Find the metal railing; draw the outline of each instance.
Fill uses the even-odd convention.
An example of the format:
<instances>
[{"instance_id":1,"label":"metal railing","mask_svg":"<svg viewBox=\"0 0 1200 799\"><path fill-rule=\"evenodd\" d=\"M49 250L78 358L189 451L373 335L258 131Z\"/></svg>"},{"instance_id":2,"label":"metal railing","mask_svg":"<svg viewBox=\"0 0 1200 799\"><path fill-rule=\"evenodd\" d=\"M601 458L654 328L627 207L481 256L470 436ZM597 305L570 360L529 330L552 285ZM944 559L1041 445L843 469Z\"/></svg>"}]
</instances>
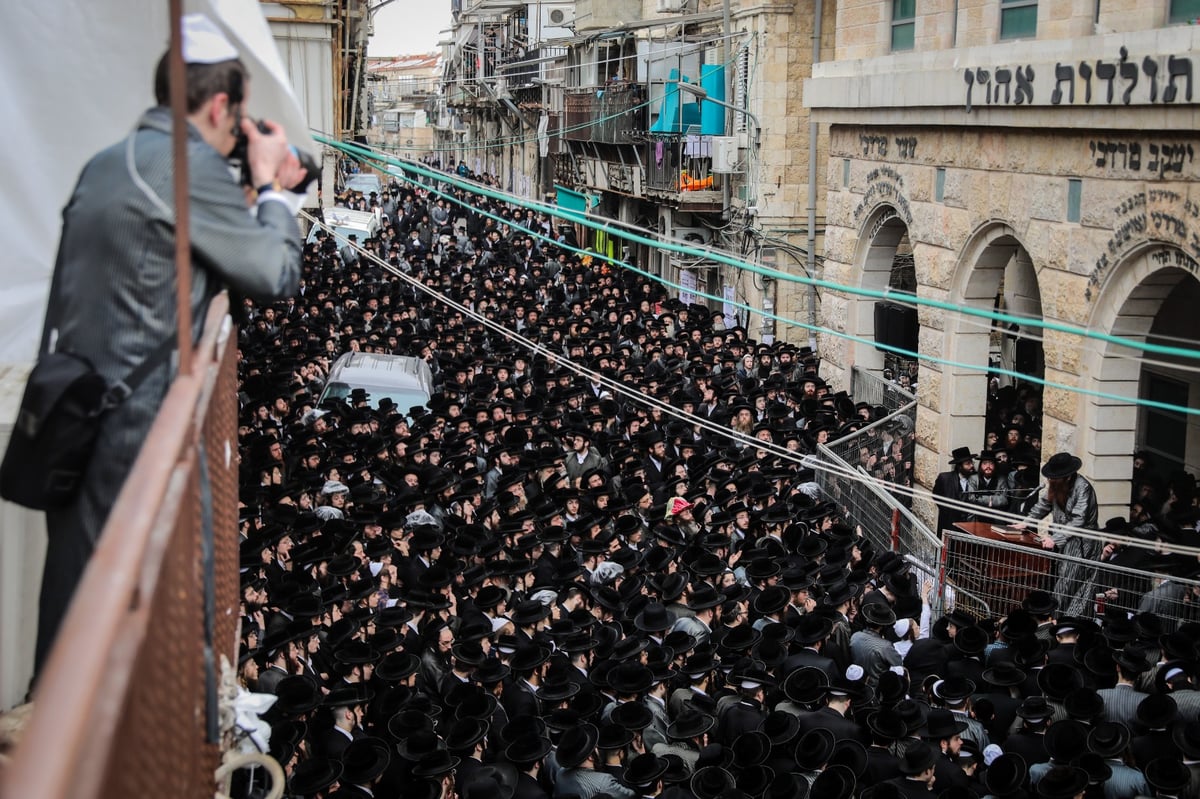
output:
<instances>
[{"instance_id":1,"label":"metal railing","mask_svg":"<svg viewBox=\"0 0 1200 799\"><path fill-rule=\"evenodd\" d=\"M644 161L646 165L646 188L662 192L687 194L722 191L722 176L711 171L711 136L669 134L657 136L644 144Z\"/></svg>"},{"instance_id":2,"label":"metal railing","mask_svg":"<svg viewBox=\"0 0 1200 799\"><path fill-rule=\"evenodd\" d=\"M1171 632L1181 623L1200 620L1200 581L1171 576L1160 572L1127 567L1098 559L1073 556L1019 542L984 538L965 532L948 530L943 532L941 586L957 592L958 607L981 617L1000 617L1019 605L1031 590L1047 590L1059 601L1059 614L1095 618L1114 608L1124 613L1153 612L1162 620L1165 632ZM1101 548L1100 541L1093 544L1098 553ZM1153 554L1153 548L1147 545L1146 554Z\"/></svg>"},{"instance_id":3,"label":"metal railing","mask_svg":"<svg viewBox=\"0 0 1200 799\"><path fill-rule=\"evenodd\" d=\"M645 96L642 86L635 84L601 87L567 91L564 95L564 138L575 141L613 144L630 143L633 134L646 131L646 119Z\"/></svg>"},{"instance_id":4,"label":"metal railing","mask_svg":"<svg viewBox=\"0 0 1200 799\"><path fill-rule=\"evenodd\" d=\"M46 799L143 796L212 797L221 751L215 694L210 689L222 656L236 663L238 604L236 409L236 338L231 336L226 295L213 300L191 371L177 376L116 503L37 685L33 715L8 769L0 777L0 795ZM206 647L206 602L210 602L211 648ZM212 562L211 596L205 589L206 562Z\"/></svg>"},{"instance_id":5,"label":"metal railing","mask_svg":"<svg viewBox=\"0 0 1200 799\"><path fill-rule=\"evenodd\" d=\"M856 365L851 369L851 382L850 393L856 401L869 403L873 406L884 406L890 414L917 400L914 394L874 373Z\"/></svg>"}]
</instances>

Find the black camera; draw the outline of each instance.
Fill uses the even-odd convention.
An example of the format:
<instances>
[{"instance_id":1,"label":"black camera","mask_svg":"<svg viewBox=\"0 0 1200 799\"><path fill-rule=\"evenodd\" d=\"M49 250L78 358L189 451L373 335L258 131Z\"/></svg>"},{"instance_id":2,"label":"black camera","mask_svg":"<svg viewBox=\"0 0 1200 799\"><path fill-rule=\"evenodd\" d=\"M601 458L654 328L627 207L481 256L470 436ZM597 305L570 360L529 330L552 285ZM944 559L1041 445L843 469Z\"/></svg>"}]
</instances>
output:
<instances>
[{"instance_id":1,"label":"black camera","mask_svg":"<svg viewBox=\"0 0 1200 799\"><path fill-rule=\"evenodd\" d=\"M248 161L248 137L239 125L237 130L236 141L235 145L229 156L229 161L237 163L240 173L240 179L243 186L253 186L253 182ZM305 177L294 186L284 188L299 194L305 193L308 187L319 175L320 168L313 156L292 146L290 148L306 171ZM255 122L260 133L269 135L271 130L264 121L259 120Z\"/></svg>"}]
</instances>

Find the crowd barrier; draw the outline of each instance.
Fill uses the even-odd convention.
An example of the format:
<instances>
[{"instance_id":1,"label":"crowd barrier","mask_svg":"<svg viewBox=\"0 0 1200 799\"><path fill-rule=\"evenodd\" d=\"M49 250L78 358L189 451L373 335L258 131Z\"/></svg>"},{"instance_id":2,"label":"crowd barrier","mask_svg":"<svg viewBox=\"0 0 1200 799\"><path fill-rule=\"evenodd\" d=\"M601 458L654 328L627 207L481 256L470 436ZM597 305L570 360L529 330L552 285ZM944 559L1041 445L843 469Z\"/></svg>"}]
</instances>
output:
<instances>
[{"instance_id":1,"label":"crowd barrier","mask_svg":"<svg viewBox=\"0 0 1200 799\"><path fill-rule=\"evenodd\" d=\"M173 384L99 542L35 692L33 714L9 766L0 777L0 795L44 799L155 796L212 799L229 719L219 725L217 683L222 658L236 664L238 601L236 340L231 337L226 296L213 301L191 375L180 375Z\"/></svg>"},{"instance_id":2,"label":"crowd barrier","mask_svg":"<svg viewBox=\"0 0 1200 799\"><path fill-rule=\"evenodd\" d=\"M915 395L884 379L879 375L864 369L857 365L852 367L850 393L856 402L866 402L874 406L882 406L891 414L896 412L916 401Z\"/></svg>"},{"instance_id":3,"label":"crowd barrier","mask_svg":"<svg viewBox=\"0 0 1200 799\"><path fill-rule=\"evenodd\" d=\"M965 532L946 530L942 535L940 583L957 591L959 608L982 617L1001 617L1017 606L1029 591L1039 589L1050 592L1060 603L1060 614L1096 618L1111 610L1126 614L1153 612L1162 620L1165 632L1171 632L1183 623L1200 620L1200 581L1169 576L1160 571L1131 568L1096 559L1076 557L1051 550L1039 550L1017 542L979 538ZM1161 557L1148 545L1145 553L1150 557ZM1103 543L1096 541L1097 551Z\"/></svg>"}]
</instances>

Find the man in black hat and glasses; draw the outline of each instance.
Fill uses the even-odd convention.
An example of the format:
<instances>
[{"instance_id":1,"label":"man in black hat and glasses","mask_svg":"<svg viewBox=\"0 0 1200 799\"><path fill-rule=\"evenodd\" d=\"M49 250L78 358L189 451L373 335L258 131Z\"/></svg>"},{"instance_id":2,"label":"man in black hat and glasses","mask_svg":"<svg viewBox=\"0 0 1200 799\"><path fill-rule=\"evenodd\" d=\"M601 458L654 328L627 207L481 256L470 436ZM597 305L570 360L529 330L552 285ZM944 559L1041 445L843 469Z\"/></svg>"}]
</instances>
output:
<instances>
[{"instance_id":1,"label":"man in black hat and glasses","mask_svg":"<svg viewBox=\"0 0 1200 799\"><path fill-rule=\"evenodd\" d=\"M970 479L975 471L975 456L968 447L958 447L953 450L949 463L952 469L937 475L932 488L933 496L957 502L964 502L970 489ZM937 529L939 533L944 530L952 528L956 523L965 521L970 514L958 508L939 502L938 509Z\"/></svg>"}]
</instances>

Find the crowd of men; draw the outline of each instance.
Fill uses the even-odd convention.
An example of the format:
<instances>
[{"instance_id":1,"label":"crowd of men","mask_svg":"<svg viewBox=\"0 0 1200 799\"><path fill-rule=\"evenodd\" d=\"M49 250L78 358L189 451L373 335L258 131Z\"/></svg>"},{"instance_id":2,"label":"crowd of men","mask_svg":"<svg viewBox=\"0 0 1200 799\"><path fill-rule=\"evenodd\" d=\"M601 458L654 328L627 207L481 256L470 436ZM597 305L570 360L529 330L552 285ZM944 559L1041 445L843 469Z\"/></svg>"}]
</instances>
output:
<instances>
[{"instance_id":1,"label":"crowd of men","mask_svg":"<svg viewBox=\"0 0 1200 799\"><path fill-rule=\"evenodd\" d=\"M381 234L357 250L324 235L306 247L301 294L292 301L247 309L241 332L242 686L278 697L264 718L271 724L270 751L287 770L287 796L498 799L671 797L675 799L969 797L1200 796L1198 626L1166 630L1155 615L1061 618L1052 595L1036 590L1002 619L979 619L960 611L932 618L932 584L906 557L876 548L849 509L824 501L814 481L812 451L887 414L824 384L815 352L782 343L762 345L701 305L681 305L651 280L530 237L521 224L565 245L573 237L547 217L451 189L465 207L418 188L391 185L380 198L343 198L386 215ZM406 408L363 392L321 406L317 401L333 358L353 350L417 356L431 368L437 389L427 406ZM874 469L911 473L913 430L901 424L879 426L859 454ZM525 339L517 342L379 266L375 258Z\"/></svg>"}]
</instances>

